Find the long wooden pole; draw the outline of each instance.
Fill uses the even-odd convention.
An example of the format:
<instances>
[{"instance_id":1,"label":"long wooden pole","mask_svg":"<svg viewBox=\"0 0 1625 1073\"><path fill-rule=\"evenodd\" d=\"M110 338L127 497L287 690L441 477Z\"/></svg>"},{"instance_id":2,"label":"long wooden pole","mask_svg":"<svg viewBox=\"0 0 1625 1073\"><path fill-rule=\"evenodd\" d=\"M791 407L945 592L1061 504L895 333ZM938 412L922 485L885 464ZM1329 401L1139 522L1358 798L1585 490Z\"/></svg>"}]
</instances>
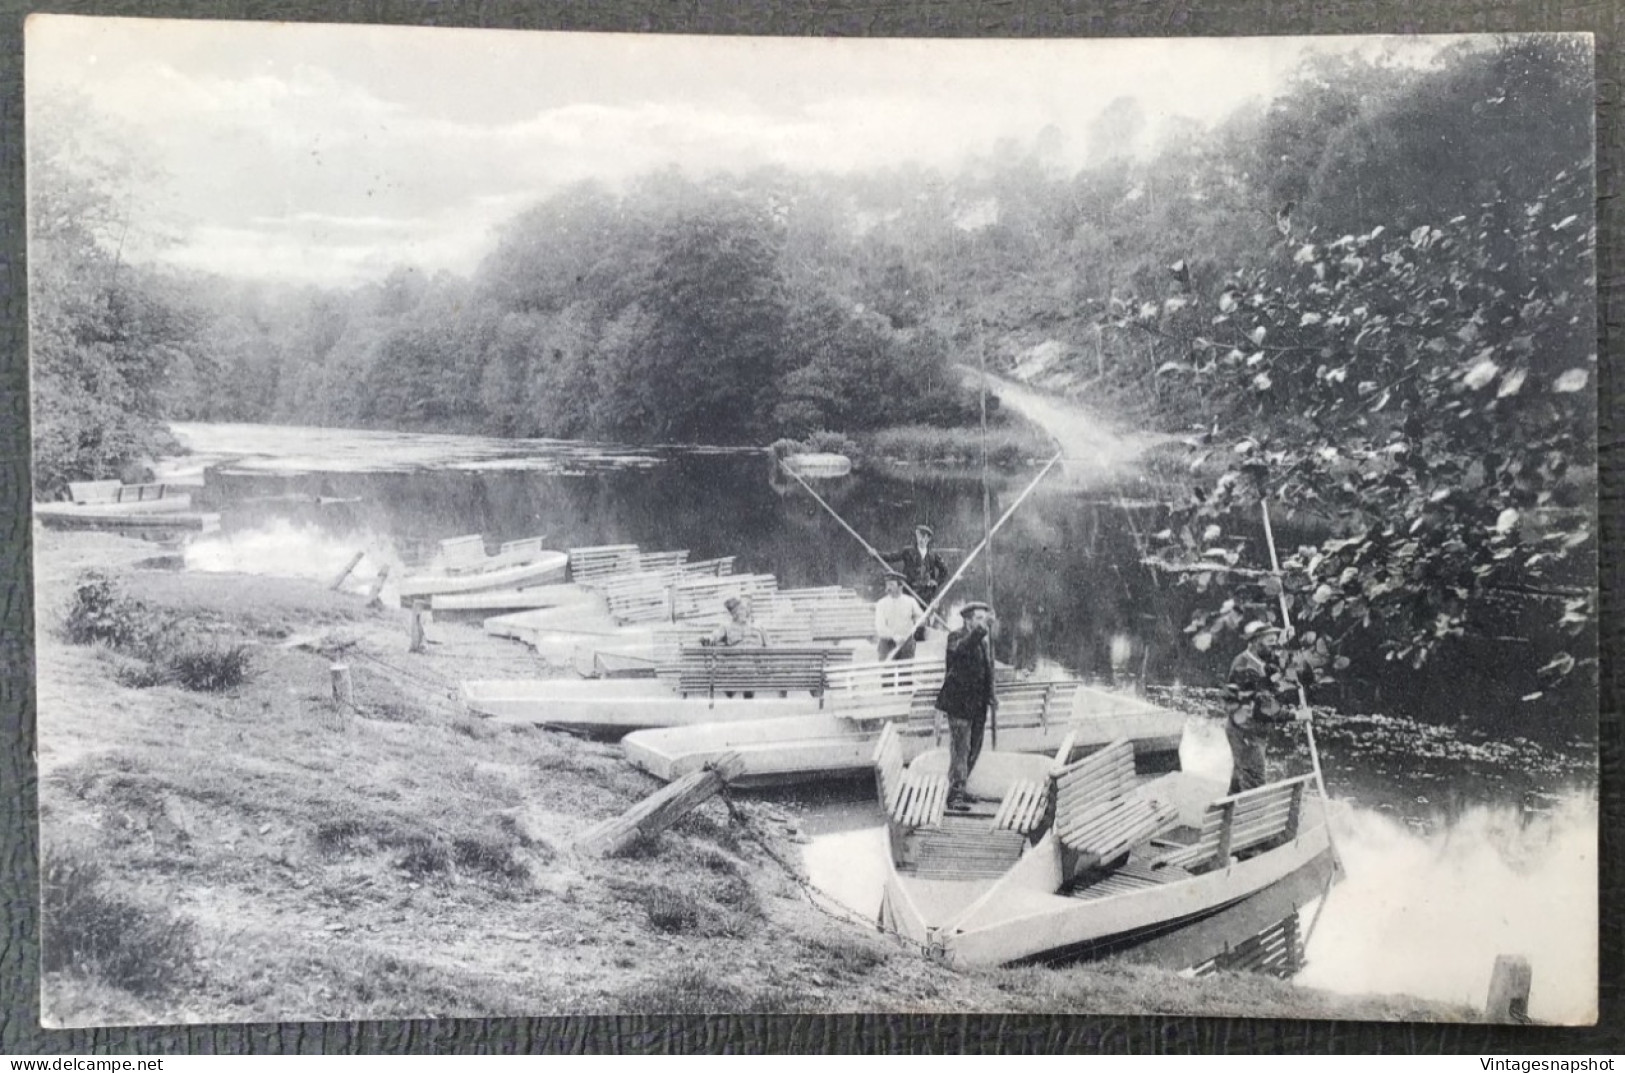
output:
<instances>
[{"instance_id":1,"label":"long wooden pole","mask_svg":"<svg viewBox=\"0 0 1625 1073\"><path fill-rule=\"evenodd\" d=\"M980 374L981 476L984 532L987 549L984 565L986 600L990 606L994 604L994 553L990 528L991 506L988 477L987 430L987 380L985 346L985 331L979 324L978 347ZM997 751L998 730L996 709L989 710L990 747ZM984 641L987 659L990 667L995 663L993 640L990 634Z\"/></svg>"},{"instance_id":2,"label":"long wooden pole","mask_svg":"<svg viewBox=\"0 0 1625 1073\"><path fill-rule=\"evenodd\" d=\"M871 556L887 570L891 570L890 564L881 553L871 545L850 525L797 473L782 459L778 462L784 470L798 482L842 527L860 543ZM901 586L916 602L924 603L916 592L904 581L900 581Z\"/></svg>"},{"instance_id":3,"label":"long wooden pole","mask_svg":"<svg viewBox=\"0 0 1625 1073\"><path fill-rule=\"evenodd\" d=\"M1326 819L1328 843L1337 871L1343 871L1342 862L1333 837L1329 809L1329 797L1326 790L1313 725L1312 712L1308 704L1305 688L1300 677L1296 683L1301 711L1305 714L1304 724L1311 757L1315 782L1321 798ZM1281 573L1267 499L1261 498L1260 504L1273 575L1280 581ZM1284 587L1277 593L1284 626L1291 629L1291 618Z\"/></svg>"},{"instance_id":4,"label":"long wooden pole","mask_svg":"<svg viewBox=\"0 0 1625 1073\"><path fill-rule=\"evenodd\" d=\"M915 628L928 619L982 551L986 548L991 538L1008 520L1056 464L1061 461L1065 451L1058 451L990 529L987 535L964 559L957 570L939 590L937 594L914 621ZM896 649L885 658L893 658Z\"/></svg>"}]
</instances>

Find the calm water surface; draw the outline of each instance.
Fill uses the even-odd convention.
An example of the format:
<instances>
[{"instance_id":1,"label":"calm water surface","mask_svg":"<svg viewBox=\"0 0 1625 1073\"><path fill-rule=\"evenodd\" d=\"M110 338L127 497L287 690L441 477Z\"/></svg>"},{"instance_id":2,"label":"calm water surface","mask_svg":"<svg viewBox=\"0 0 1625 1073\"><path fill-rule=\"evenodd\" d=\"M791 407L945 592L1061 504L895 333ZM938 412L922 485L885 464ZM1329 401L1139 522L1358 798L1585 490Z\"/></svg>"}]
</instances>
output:
<instances>
[{"instance_id":1,"label":"calm water surface","mask_svg":"<svg viewBox=\"0 0 1625 1073\"><path fill-rule=\"evenodd\" d=\"M1596 953L1595 695L1571 695L1521 702L1540 687L1518 652L1488 641L1457 651L1419 675L1361 656L1342 681L1312 698L1337 710L1318 726L1338 841L1350 874L1333 890L1311 938L1299 981L1346 992L1395 991L1482 1005L1495 955L1522 952L1534 963L1533 1016L1583 1020L1595 1005ZM838 584L875 594L877 569L860 546L759 452L700 451L239 425L180 425L176 431L194 454L170 462L164 474L206 479L199 499L222 514L222 529L187 546L188 567L331 578L360 550L366 554L352 584L362 588L387 563L395 574L430 557L440 539L479 532L492 542L542 535L554 547L633 542L650 549L688 548L696 559L736 554L739 570L774 573L785 587ZM966 598L992 598L1005 624L999 656L1018 665L1050 660L1086 678L1149 687L1153 697L1179 702L1220 681L1232 652L1195 652L1184 639L1194 596L1139 566L1141 537L1162 527L1163 509L1134 487L1094 488L1060 473L1047 479L998 536L989 563L978 560L956 591ZM819 492L868 540L886 550L905 547L917 522L934 525L942 548L969 550L982 533L981 476L892 469L819 482ZM850 785L831 798L793 798L813 839L806 860L818 883L865 920L879 907L880 814ZM1184 750L1187 764L1227 766L1222 737L1211 724L1193 719ZM993 478L994 516L1019 494L1033 472L1015 471ZM1276 746L1285 765L1304 765L1302 741L1289 729ZM1276 538L1289 543L1298 535L1282 520ZM1261 532L1252 551L1265 562Z\"/></svg>"}]
</instances>

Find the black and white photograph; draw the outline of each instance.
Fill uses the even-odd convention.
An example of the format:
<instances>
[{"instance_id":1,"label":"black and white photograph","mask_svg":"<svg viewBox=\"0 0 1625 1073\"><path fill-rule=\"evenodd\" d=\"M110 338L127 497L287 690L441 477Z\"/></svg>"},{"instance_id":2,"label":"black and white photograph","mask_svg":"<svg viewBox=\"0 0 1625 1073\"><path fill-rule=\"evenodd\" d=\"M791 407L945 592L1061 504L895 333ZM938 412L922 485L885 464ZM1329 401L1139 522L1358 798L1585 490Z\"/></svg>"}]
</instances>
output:
<instances>
[{"instance_id":1,"label":"black and white photograph","mask_svg":"<svg viewBox=\"0 0 1625 1073\"><path fill-rule=\"evenodd\" d=\"M617 1014L1028 1013L1589 1026L1598 1020L1598 414L1594 39L1582 33L993 40L691 36L31 15L24 36L42 1023L51 1027Z\"/></svg>"}]
</instances>

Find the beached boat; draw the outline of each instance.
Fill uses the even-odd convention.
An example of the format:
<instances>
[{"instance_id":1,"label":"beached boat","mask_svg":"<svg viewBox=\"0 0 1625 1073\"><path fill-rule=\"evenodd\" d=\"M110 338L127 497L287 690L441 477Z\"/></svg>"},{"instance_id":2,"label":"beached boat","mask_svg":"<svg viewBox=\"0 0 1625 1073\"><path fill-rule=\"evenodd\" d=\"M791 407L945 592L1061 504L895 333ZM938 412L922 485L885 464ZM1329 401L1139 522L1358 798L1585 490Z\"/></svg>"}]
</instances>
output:
<instances>
[{"instance_id":1,"label":"beached boat","mask_svg":"<svg viewBox=\"0 0 1625 1073\"><path fill-rule=\"evenodd\" d=\"M942 659L933 657L879 664L854 662L854 649L836 644L758 648L682 647L674 661L658 666L659 678L610 678L591 680L530 679L466 681L461 684L463 705L472 714L507 722L560 727L616 737L635 730L723 722L754 721L842 712L873 719L906 717L916 694L927 686L933 694L942 677Z\"/></svg>"},{"instance_id":2,"label":"beached boat","mask_svg":"<svg viewBox=\"0 0 1625 1073\"><path fill-rule=\"evenodd\" d=\"M563 580L568 564L568 557L564 552L541 550L532 560L519 564L478 571L438 572L405 577L398 588L403 602L413 599L439 595L475 593L546 585Z\"/></svg>"},{"instance_id":3,"label":"beached boat","mask_svg":"<svg viewBox=\"0 0 1625 1073\"><path fill-rule=\"evenodd\" d=\"M886 724L897 721L900 744L908 760L936 745L941 728L934 726L931 712L934 689L911 695L906 714L876 704L785 718L720 721L636 731L622 741L628 760L659 778L671 781L697 770L727 752L739 753L743 769L733 782L743 786L781 785L863 775L872 770L874 749ZM1002 685L997 740L1002 751L1053 753L1070 733L1077 748L1096 746L1121 738L1131 741L1143 763L1156 764L1152 757L1177 753L1187 717L1135 697L1068 680L1024 681L1009 679Z\"/></svg>"},{"instance_id":4,"label":"beached boat","mask_svg":"<svg viewBox=\"0 0 1625 1073\"><path fill-rule=\"evenodd\" d=\"M157 528L206 531L218 527L219 515L193 512L191 495L167 483L125 485L118 481L70 482L71 502L42 502L33 504L34 517L52 528Z\"/></svg>"},{"instance_id":5,"label":"beached boat","mask_svg":"<svg viewBox=\"0 0 1625 1073\"><path fill-rule=\"evenodd\" d=\"M887 818L891 851L880 916L882 926L958 966L986 966L1080 956L1206 918L1309 867L1322 867L1330 849L1322 802L1309 802L1311 775L1291 778L1236 795L1225 795L1223 784L1179 770L1145 779L1135 773L1132 744L1120 740L1073 761L1076 740L1065 744L1054 758L985 752L966 787L975 800L968 813L946 810L947 750L935 748L908 761L899 733L888 727L874 753L877 789Z\"/></svg>"}]
</instances>

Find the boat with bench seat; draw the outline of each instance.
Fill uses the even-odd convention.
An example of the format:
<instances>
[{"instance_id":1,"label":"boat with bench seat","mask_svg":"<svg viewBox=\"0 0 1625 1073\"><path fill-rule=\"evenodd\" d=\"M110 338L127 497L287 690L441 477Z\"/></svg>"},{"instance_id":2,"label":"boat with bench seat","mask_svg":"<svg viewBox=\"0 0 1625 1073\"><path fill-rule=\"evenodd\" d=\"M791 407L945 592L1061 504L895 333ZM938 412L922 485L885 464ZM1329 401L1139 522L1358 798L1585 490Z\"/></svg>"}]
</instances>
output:
<instances>
[{"instance_id":1,"label":"boat with bench seat","mask_svg":"<svg viewBox=\"0 0 1625 1073\"><path fill-rule=\"evenodd\" d=\"M621 742L630 761L657 777L670 781L696 771L725 753L738 753L743 767L732 783L743 786L783 785L863 775L873 770L874 749L887 725L894 726L906 759L913 759L945 738L945 728L935 724L934 704L943 658L935 655L913 683L882 694L879 689L853 690L850 696L827 692L825 711L789 717L718 721L633 732ZM1187 717L1129 694L1102 689L1072 679L1040 680L1023 678L1008 668L1000 668L998 742L1003 751L1052 753L1070 733L1077 748L1096 746L1121 738L1131 741L1143 767L1167 767L1179 747ZM880 665L867 664L840 671L857 677Z\"/></svg>"},{"instance_id":2,"label":"boat with bench seat","mask_svg":"<svg viewBox=\"0 0 1625 1073\"><path fill-rule=\"evenodd\" d=\"M569 558L564 552L543 548L540 537L503 543L495 554L487 555L483 536L473 535L441 541L439 551L429 570L402 578L398 588L403 607L415 599L486 593L507 593L526 587L550 585L564 580ZM438 610L480 610L480 602L467 600L448 603L443 600ZM505 597L483 606L495 611L511 605L511 597Z\"/></svg>"},{"instance_id":3,"label":"boat with bench seat","mask_svg":"<svg viewBox=\"0 0 1625 1073\"><path fill-rule=\"evenodd\" d=\"M218 528L219 514L193 512L191 495L180 486L166 483L128 484L112 481L69 482L71 502L38 502L33 505L34 517L50 528L109 528L176 529L208 531Z\"/></svg>"},{"instance_id":4,"label":"boat with bench seat","mask_svg":"<svg viewBox=\"0 0 1625 1073\"><path fill-rule=\"evenodd\" d=\"M1178 770L1148 778L1135 773L1133 744L1123 738L1074 760L1078 739L1065 741L1053 758L984 752L966 786L974 801L967 813L947 810L947 749L935 749L908 760L899 728L887 726L873 754L877 793L887 818L890 853L880 917L882 926L960 967L989 966L1083 956L1203 919L1319 862L1331 854L1322 802L1309 800L1312 776L1290 778L1231 796L1222 784Z\"/></svg>"}]
</instances>

